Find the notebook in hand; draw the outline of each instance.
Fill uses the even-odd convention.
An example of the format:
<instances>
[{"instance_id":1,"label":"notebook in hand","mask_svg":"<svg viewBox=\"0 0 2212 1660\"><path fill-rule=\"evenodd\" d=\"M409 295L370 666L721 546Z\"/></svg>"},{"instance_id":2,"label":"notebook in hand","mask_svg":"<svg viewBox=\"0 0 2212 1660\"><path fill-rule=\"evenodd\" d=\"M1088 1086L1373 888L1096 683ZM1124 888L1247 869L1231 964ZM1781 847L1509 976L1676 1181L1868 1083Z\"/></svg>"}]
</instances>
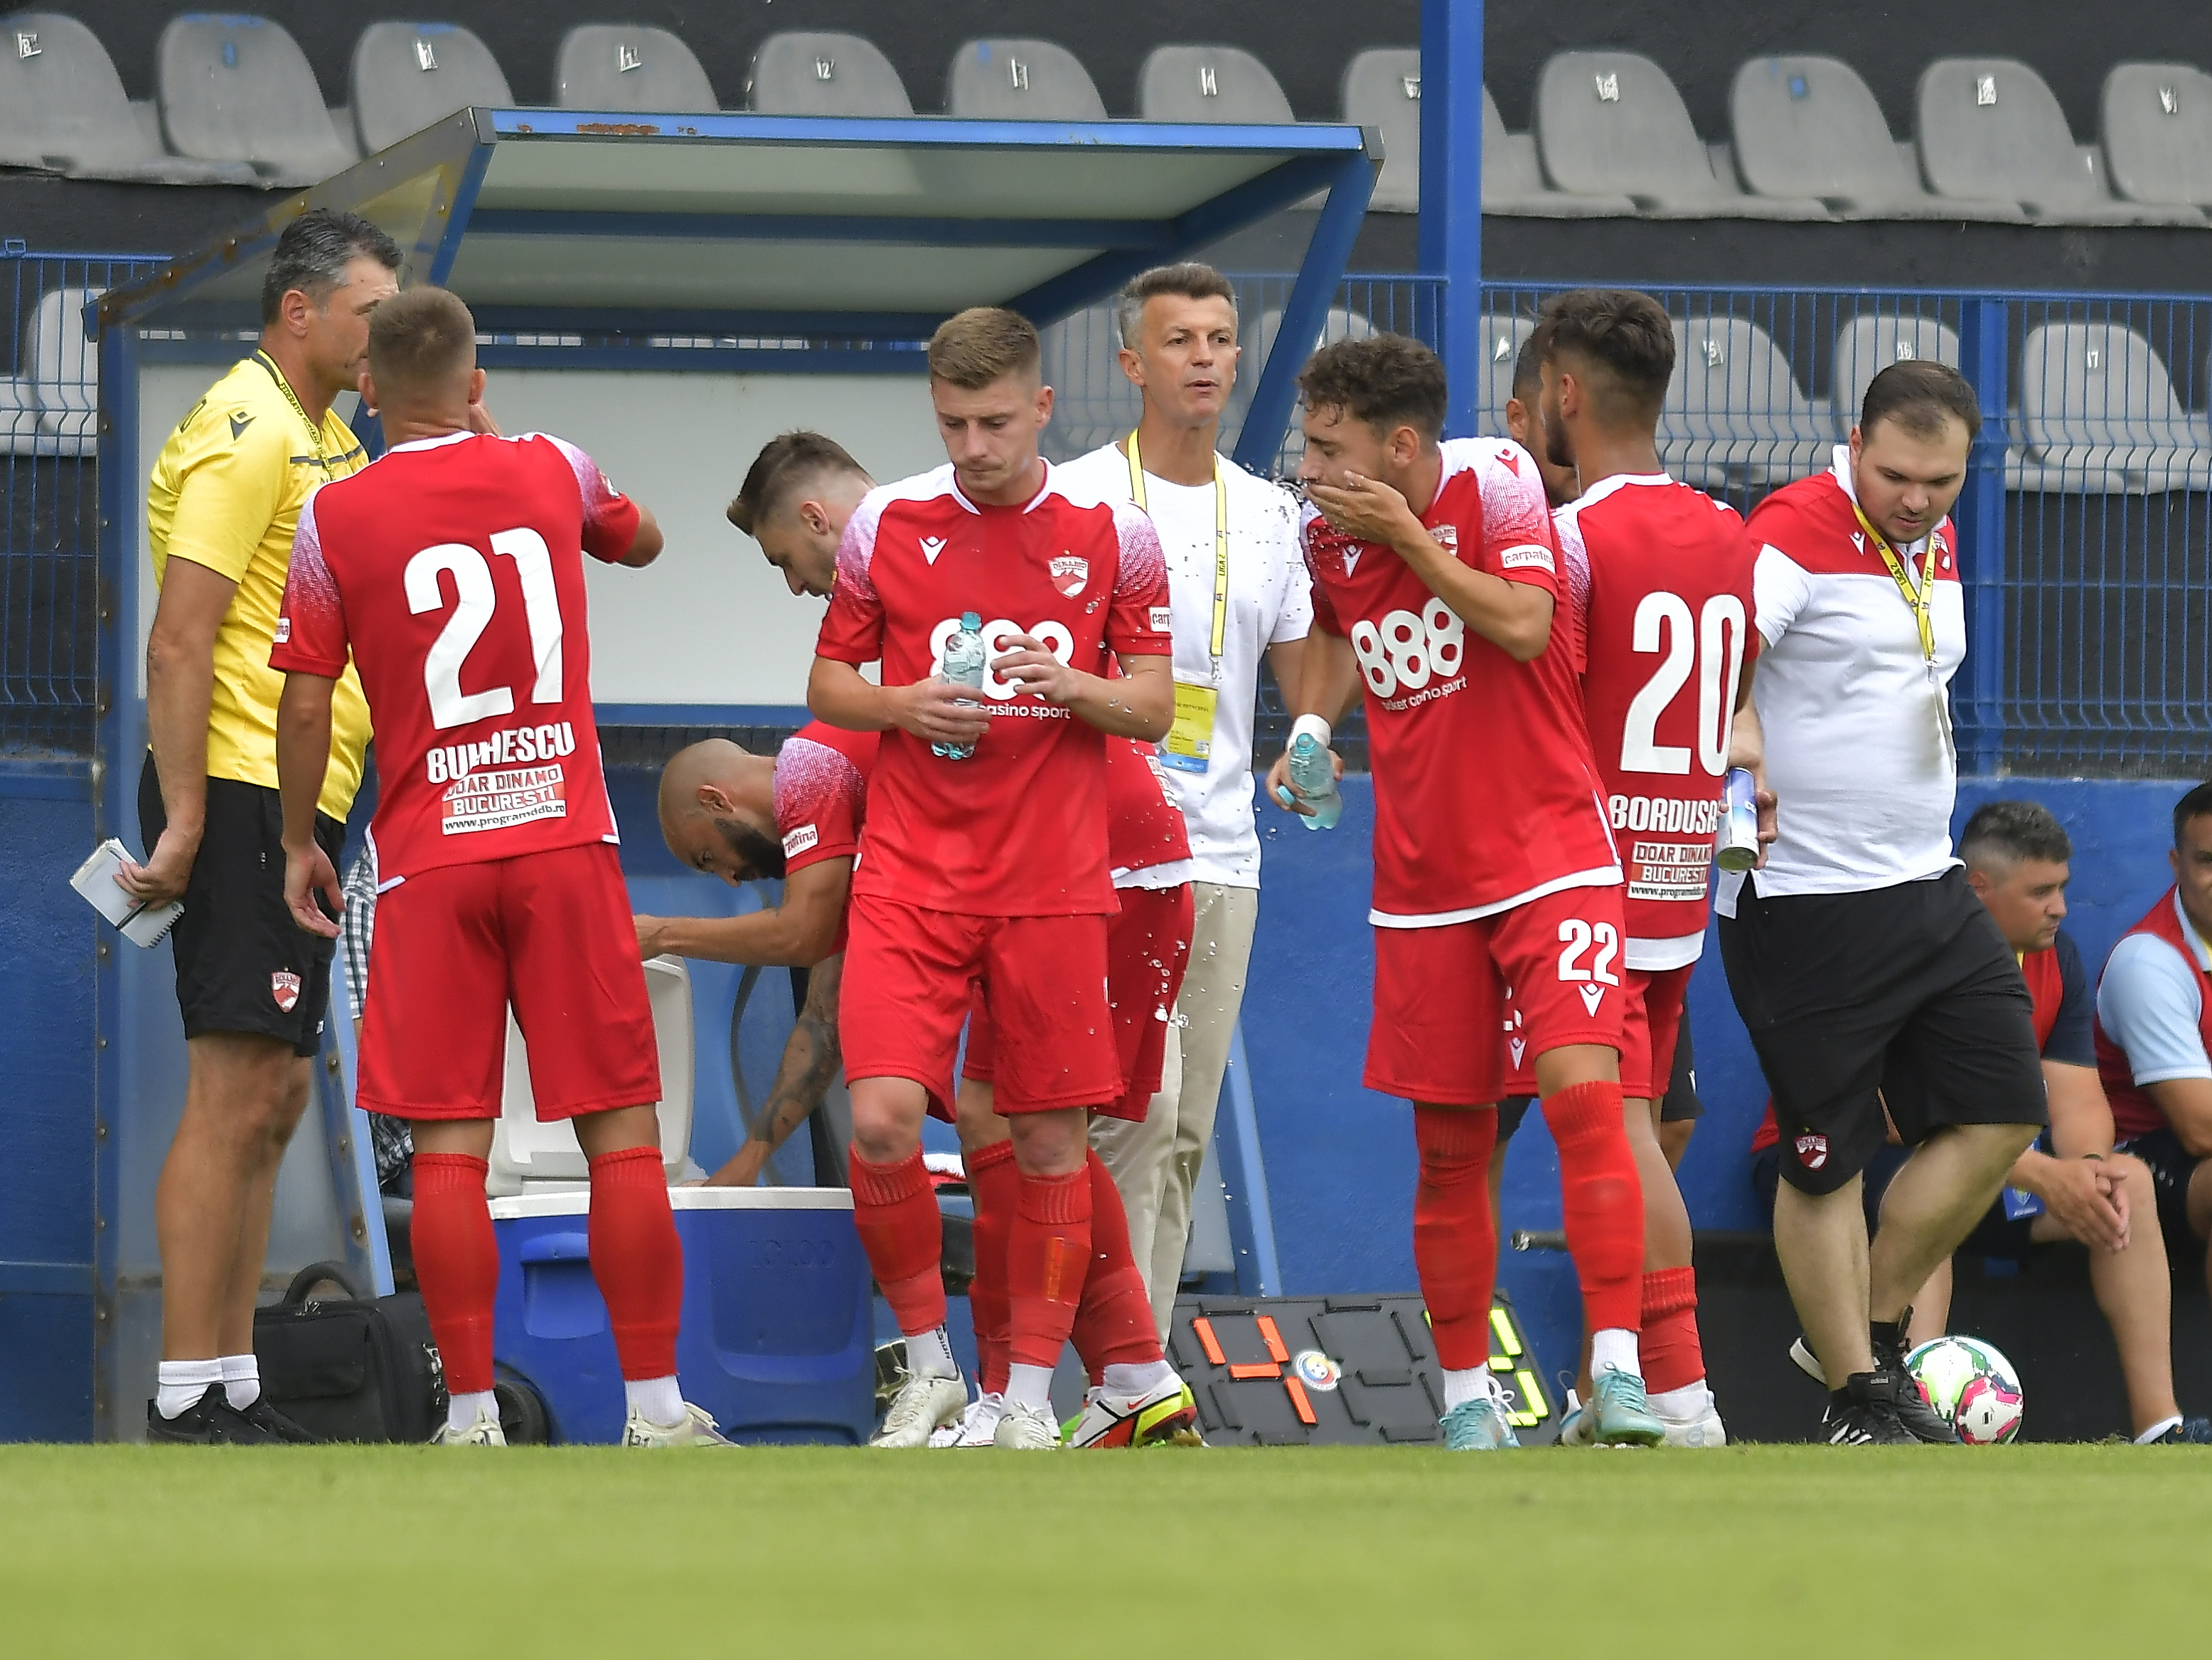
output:
<instances>
[{"instance_id":1,"label":"notebook in hand","mask_svg":"<svg viewBox=\"0 0 2212 1660\"><path fill-rule=\"evenodd\" d=\"M142 906L113 879L125 862L136 862L120 841L111 837L98 847L72 877L70 885L129 939L140 946L151 947L166 934L184 910L180 902L173 902L156 907Z\"/></svg>"}]
</instances>

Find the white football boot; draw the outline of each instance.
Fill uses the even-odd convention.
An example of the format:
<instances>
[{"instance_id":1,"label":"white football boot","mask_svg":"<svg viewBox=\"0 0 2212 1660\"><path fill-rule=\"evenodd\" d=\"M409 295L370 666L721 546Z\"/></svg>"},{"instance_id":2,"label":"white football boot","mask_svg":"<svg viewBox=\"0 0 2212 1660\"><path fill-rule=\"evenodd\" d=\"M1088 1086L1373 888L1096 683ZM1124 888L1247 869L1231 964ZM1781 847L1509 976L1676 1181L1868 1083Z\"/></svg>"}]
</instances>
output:
<instances>
[{"instance_id":1,"label":"white football boot","mask_svg":"<svg viewBox=\"0 0 2212 1660\"><path fill-rule=\"evenodd\" d=\"M685 1402L685 1420L676 1425L659 1425L647 1419L639 1408L632 1408L628 1414L621 1441L624 1447L665 1448L695 1446L731 1447L736 1444L720 1434L711 1414L699 1406Z\"/></svg>"},{"instance_id":2,"label":"white football boot","mask_svg":"<svg viewBox=\"0 0 2212 1660\"><path fill-rule=\"evenodd\" d=\"M441 1426L432 1438L432 1444L447 1446L504 1447L508 1444L495 1410L480 1407L472 1422L465 1429L455 1429L449 1421Z\"/></svg>"},{"instance_id":3,"label":"white football boot","mask_svg":"<svg viewBox=\"0 0 2212 1660\"><path fill-rule=\"evenodd\" d=\"M954 1423L933 1432L928 1443L933 1448L969 1449L994 1446L995 1430L1005 1405L1003 1394L993 1393L979 1395Z\"/></svg>"},{"instance_id":4,"label":"white football boot","mask_svg":"<svg viewBox=\"0 0 2212 1660\"><path fill-rule=\"evenodd\" d=\"M1662 1444L1669 1447L1694 1448L1720 1448L1728 1445L1726 1432L1710 1388L1705 1389L1704 1411L1687 1418L1676 1418L1663 1413L1657 1414L1666 1431Z\"/></svg>"},{"instance_id":5,"label":"white football boot","mask_svg":"<svg viewBox=\"0 0 2212 1660\"><path fill-rule=\"evenodd\" d=\"M994 1430L994 1446L1002 1450L1058 1450L1060 1444L1060 1426L1048 1409L1041 1409L1012 1399L1006 1401Z\"/></svg>"},{"instance_id":6,"label":"white football boot","mask_svg":"<svg viewBox=\"0 0 2212 1660\"><path fill-rule=\"evenodd\" d=\"M886 1411L882 1425L866 1444L877 1448L924 1448L929 1445L933 1431L958 1422L969 1402L965 1383L962 1377L907 1372L902 1375L900 1387Z\"/></svg>"}]
</instances>

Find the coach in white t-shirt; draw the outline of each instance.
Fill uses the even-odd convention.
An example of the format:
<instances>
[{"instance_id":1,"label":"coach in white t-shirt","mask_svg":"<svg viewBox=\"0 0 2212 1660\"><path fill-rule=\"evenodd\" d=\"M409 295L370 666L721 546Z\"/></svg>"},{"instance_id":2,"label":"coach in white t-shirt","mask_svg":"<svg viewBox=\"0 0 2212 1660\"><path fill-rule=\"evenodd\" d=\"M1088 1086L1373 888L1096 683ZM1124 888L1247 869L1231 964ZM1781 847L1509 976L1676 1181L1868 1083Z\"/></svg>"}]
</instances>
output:
<instances>
[{"instance_id":1,"label":"coach in white t-shirt","mask_svg":"<svg viewBox=\"0 0 2212 1660\"><path fill-rule=\"evenodd\" d=\"M1125 287L1119 305L1121 367L1143 395L1136 432L1054 470L1060 488L1140 504L1155 521L1168 563L1173 612L1176 721L1158 751L1188 828L1195 919L1193 944L1159 1092L1142 1123L1096 1119L1091 1137L1124 1198L1133 1250L1164 1337L1187 1248L1192 1192L1201 1169L1242 1000L1256 920L1261 853L1254 818L1253 726L1262 650L1291 702L1312 612L1293 497L1216 453L1219 423L1234 386L1239 353L1234 290L1220 273L1202 264L1177 264L1146 271Z\"/></svg>"},{"instance_id":2,"label":"coach in white t-shirt","mask_svg":"<svg viewBox=\"0 0 2212 1660\"><path fill-rule=\"evenodd\" d=\"M1722 878L1717 907L1726 975L1775 1099L1783 1181L1775 1211L1776 1248L1807 1337L1832 1391L1822 1435L1835 1444L1957 1439L1919 1394L1903 1365L1908 1300L1994 1201L2007 1171L2048 1119L2030 998L2014 953L1967 883L1949 838L1957 776L1947 689L1967 648L1958 540L1948 512L1963 486L1979 415L1972 389L1955 371L1932 362L1904 362L1875 378L1849 445L1838 447L1831 469L1771 495L1750 517L1760 654L1737 758L1764 758L1766 782L1779 800L1778 836L1758 871ZM1884 1142L1888 1122L1913 1152L1887 1189L1870 1253L1861 1203L1862 1167Z\"/></svg>"}]
</instances>

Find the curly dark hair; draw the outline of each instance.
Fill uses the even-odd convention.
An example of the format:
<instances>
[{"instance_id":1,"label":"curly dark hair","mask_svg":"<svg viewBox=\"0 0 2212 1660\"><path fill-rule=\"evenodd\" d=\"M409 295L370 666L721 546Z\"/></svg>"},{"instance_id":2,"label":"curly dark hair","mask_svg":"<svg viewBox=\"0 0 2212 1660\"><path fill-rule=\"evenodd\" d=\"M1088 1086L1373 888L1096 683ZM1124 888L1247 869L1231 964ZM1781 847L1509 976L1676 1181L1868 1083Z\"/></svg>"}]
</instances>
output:
<instances>
[{"instance_id":1,"label":"curly dark hair","mask_svg":"<svg viewBox=\"0 0 2212 1660\"><path fill-rule=\"evenodd\" d=\"M1396 334L1381 333L1364 339L1340 341L1316 351L1297 378L1297 386L1309 409L1335 407L1384 435L1401 426L1410 426L1431 442L1442 435L1449 396L1443 368L1436 354L1420 342Z\"/></svg>"}]
</instances>

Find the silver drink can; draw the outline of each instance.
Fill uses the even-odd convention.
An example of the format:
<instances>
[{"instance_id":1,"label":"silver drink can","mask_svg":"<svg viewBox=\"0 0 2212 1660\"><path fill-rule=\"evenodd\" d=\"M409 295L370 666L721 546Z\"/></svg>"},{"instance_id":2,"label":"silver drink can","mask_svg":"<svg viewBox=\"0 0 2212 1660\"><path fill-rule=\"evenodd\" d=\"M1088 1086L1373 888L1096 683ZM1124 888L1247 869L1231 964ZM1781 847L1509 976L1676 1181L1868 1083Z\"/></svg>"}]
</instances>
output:
<instances>
[{"instance_id":1,"label":"silver drink can","mask_svg":"<svg viewBox=\"0 0 2212 1660\"><path fill-rule=\"evenodd\" d=\"M1752 773L1745 768L1732 768L1723 779L1723 814L1715 844L1715 862L1723 871L1747 872L1757 863L1759 851L1755 781Z\"/></svg>"}]
</instances>

